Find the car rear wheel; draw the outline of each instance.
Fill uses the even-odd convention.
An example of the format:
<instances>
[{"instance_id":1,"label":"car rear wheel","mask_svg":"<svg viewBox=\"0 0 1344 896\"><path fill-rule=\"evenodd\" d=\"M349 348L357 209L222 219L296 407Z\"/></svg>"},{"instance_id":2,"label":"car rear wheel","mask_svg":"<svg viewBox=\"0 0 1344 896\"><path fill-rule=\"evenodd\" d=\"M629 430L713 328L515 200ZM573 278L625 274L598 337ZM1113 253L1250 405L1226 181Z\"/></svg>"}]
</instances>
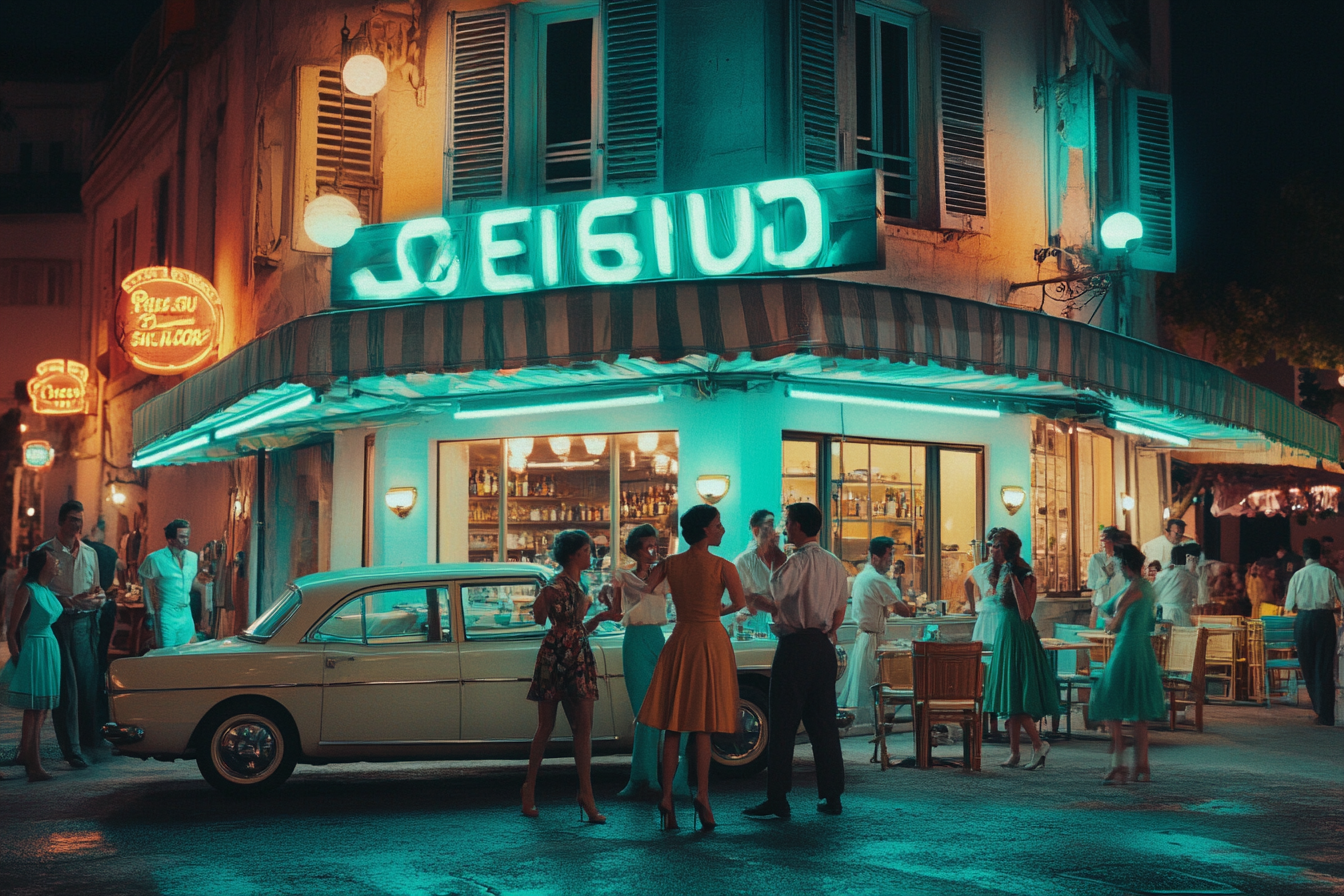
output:
<instances>
[{"instance_id":1,"label":"car rear wheel","mask_svg":"<svg viewBox=\"0 0 1344 896\"><path fill-rule=\"evenodd\" d=\"M297 732L286 714L274 707L259 703L222 707L214 712L203 727L202 740L197 751L198 768L206 781L220 791L234 796L255 794L274 790L284 783L293 771L298 759L299 744Z\"/></svg>"},{"instance_id":2,"label":"car rear wheel","mask_svg":"<svg viewBox=\"0 0 1344 896\"><path fill-rule=\"evenodd\" d=\"M740 723L737 732L731 735L719 734L712 735L712 769L720 776L736 778L750 778L758 773L767 766L770 729L768 718L768 696L756 687L744 685L740 687Z\"/></svg>"}]
</instances>

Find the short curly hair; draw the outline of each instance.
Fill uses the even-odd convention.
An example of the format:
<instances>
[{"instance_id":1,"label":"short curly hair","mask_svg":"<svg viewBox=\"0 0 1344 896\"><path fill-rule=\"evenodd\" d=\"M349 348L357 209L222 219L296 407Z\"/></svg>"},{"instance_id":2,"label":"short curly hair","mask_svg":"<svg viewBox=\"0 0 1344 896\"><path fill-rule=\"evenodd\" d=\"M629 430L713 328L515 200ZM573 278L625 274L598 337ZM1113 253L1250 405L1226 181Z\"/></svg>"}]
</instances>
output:
<instances>
[{"instance_id":1,"label":"short curly hair","mask_svg":"<svg viewBox=\"0 0 1344 896\"><path fill-rule=\"evenodd\" d=\"M624 544L623 550L626 555L633 558L640 547L643 540L650 537L658 538L657 529L650 524L645 523L635 527L627 534Z\"/></svg>"},{"instance_id":2,"label":"short curly hair","mask_svg":"<svg viewBox=\"0 0 1344 896\"><path fill-rule=\"evenodd\" d=\"M587 544L591 549L592 541L588 533L582 530L573 529L559 532L554 538L551 549L551 555L554 561L562 567Z\"/></svg>"}]
</instances>

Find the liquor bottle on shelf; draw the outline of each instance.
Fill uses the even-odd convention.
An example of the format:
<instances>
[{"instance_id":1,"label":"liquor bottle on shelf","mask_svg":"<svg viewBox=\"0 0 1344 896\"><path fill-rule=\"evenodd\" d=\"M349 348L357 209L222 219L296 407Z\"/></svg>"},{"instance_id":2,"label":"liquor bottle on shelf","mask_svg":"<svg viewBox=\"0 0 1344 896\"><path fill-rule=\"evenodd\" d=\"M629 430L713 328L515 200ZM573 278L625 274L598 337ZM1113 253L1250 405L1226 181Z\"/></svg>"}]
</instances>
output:
<instances>
[{"instance_id":1,"label":"liquor bottle on shelf","mask_svg":"<svg viewBox=\"0 0 1344 896\"><path fill-rule=\"evenodd\" d=\"M519 484L521 490L520 495L523 497L529 497L529 477L523 476Z\"/></svg>"},{"instance_id":2,"label":"liquor bottle on shelf","mask_svg":"<svg viewBox=\"0 0 1344 896\"><path fill-rule=\"evenodd\" d=\"M476 471L472 470L469 479L468 488L469 496L475 497L477 494L477 486Z\"/></svg>"},{"instance_id":3,"label":"liquor bottle on shelf","mask_svg":"<svg viewBox=\"0 0 1344 896\"><path fill-rule=\"evenodd\" d=\"M894 491L888 487L885 497L885 515L888 517L895 517L896 513L896 505Z\"/></svg>"}]
</instances>

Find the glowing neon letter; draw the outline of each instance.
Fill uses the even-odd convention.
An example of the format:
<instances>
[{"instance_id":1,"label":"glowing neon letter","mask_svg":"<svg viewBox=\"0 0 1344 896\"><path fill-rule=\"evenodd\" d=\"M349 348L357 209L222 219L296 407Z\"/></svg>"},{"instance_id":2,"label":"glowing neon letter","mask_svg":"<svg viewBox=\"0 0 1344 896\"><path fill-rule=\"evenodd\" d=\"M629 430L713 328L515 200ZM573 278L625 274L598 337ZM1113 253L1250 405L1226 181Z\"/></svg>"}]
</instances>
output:
<instances>
[{"instance_id":1,"label":"glowing neon letter","mask_svg":"<svg viewBox=\"0 0 1344 896\"><path fill-rule=\"evenodd\" d=\"M790 250L782 250L777 246L774 223L765 225L762 232L762 255L767 264L792 269L802 268L812 263L821 251L823 238L822 208L819 194L813 185L803 178L789 178L761 183L755 188L761 201L767 205L786 199L796 200L802 205L804 217L804 235L799 245Z\"/></svg>"},{"instance_id":2,"label":"glowing neon letter","mask_svg":"<svg viewBox=\"0 0 1344 896\"><path fill-rule=\"evenodd\" d=\"M443 217L416 219L408 222L398 231L395 255L400 275L397 280L379 281L368 267L363 268L351 274L351 282L357 294L363 298L392 299L408 296L424 286L439 296L446 296L457 288L460 275L460 264L451 240L451 225ZM426 280L422 281L412 266L409 255L410 241L422 237L432 237L436 245L435 255Z\"/></svg>"},{"instance_id":3,"label":"glowing neon letter","mask_svg":"<svg viewBox=\"0 0 1344 896\"><path fill-rule=\"evenodd\" d=\"M697 268L706 276L722 276L732 274L742 266L753 250L755 233L753 209L749 188L744 187L733 188L733 223L735 235L735 248L726 256L721 258L714 255L710 244L705 195L698 193L687 193L687 202L692 258Z\"/></svg>"},{"instance_id":4,"label":"glowing neon letter","mask_svg":"<svg viewBox=\"0 0 1344 896\"><path fill-rule=\"evenodd\" d=\"M530 274L501 274L496 270L496 260L523 255L526 250L525 243L516 239L496 239L493 232L496 227L527 222L531 220L533 208L512 208L485 212L478 217L478 240L480 245L481 265L480 273L482 285L492 293L502 293L534 290L534 280Z\"/></svg>"},{"instance_id":5,"label":"glowing neon letter","mask_svg":"<svg viewBox=\"0 0 1344 896\"><path fill-rule=\"evenodd\" d=\"M667 202L661 198L652 198L653 230L656 260L659 276L670 277L674 274L671 238L673 223L670 209Z\"/></svg>"},{"instance_id":6,"label":"glowing neon letter","mask_svg":"<svg viewBox=\"0 0 1344 896\"><path fill-rule=\"evenodd\" d=\"M584 277L591 282L601 284L632 282L639 274L643 265L643 254L638 250L634 236L626 232L604 233L593 233L593 226L598 218L633 214L637 206L636 198L626 196L597 199L586 203L580 212L577 223L580 268ZM621 261L614 267L603 266L599 256L602 251L615 252Z\"/></svg>"},{"instance_id":7,"label":"glowing neon letter","mask_svg":"<svg viewBox=\"0 0 1344 896\"><path fill-rule=\"evenodd\" d=\"M559 260L557 222L557 215L553 209L543 208L540 213L542 276L543 282L548 287L557 285L559 281Z\"/></svg>"}]
</instances>

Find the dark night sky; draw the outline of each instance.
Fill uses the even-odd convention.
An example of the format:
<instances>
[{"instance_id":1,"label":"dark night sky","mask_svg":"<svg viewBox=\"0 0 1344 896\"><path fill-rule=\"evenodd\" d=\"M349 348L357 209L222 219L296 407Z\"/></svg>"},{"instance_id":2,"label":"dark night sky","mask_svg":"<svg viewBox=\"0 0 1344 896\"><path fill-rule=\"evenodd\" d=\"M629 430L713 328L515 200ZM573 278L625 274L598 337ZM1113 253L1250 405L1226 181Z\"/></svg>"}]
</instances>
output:
<instances>
[{"instance_id":1,"label":"dark night sky","mask_svg":"<svg viewBox=\"0 0 1344 896\"><path fill-rule=\"evenodd\" d=\"M1340 183L1344 176L1344 0L1171 0L1177 169L1179 258L1183 269L1202 268L1220 279L1237 279L1255 253L1251 228L1237 226L1275 193L1284 181L1303 170ZM0 78L76 80L94 78L113 70L157 4L157 0L45 0L35 3L4 2L4 24L9 38L0 59Z\"/></svg>"},{"instance_id":2,"label":"dark night sky","mask_svg":"<svg viewBox=\"0 0 1344 896\"><path fill-rule=\"evenodd\" d=\"M1172 0L1172 74L1177 163L1178 257L1181 269L1202 269L1218 280L1245 278L1254 258L1254 229L1243 225L1289 179L1306 171L1339 185L1344 179L1344 4L1343 0Z\"/></svg>"}]
</instances>

